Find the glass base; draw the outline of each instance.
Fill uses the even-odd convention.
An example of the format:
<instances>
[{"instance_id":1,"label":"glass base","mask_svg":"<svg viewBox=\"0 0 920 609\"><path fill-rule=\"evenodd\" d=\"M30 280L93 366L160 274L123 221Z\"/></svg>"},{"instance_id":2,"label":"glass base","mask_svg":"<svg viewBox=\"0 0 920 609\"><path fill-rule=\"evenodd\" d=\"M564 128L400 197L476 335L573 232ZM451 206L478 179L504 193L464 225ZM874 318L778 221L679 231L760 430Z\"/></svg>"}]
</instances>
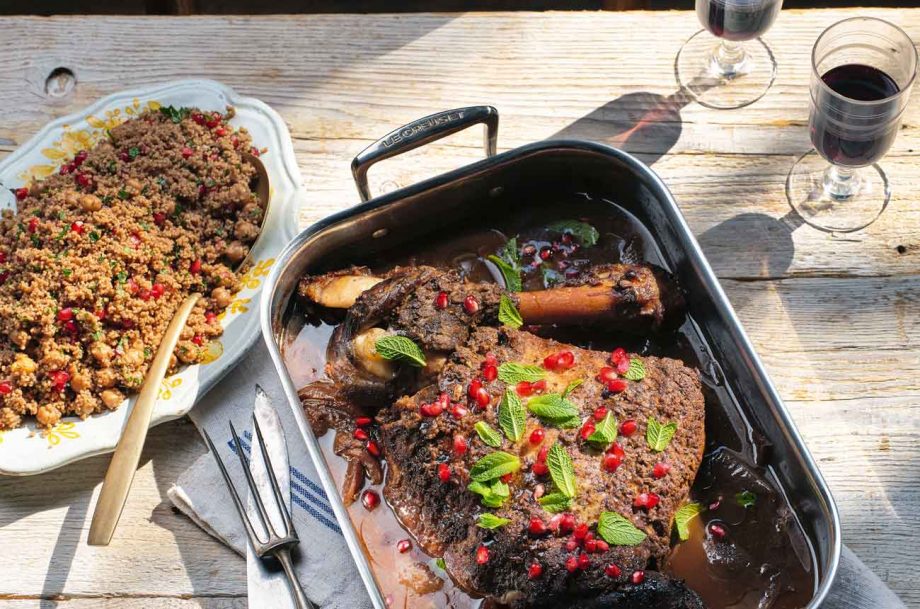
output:
<instances>
[{"instance_id":1,"label":"glass base","mask_svg":"<svg viewBox=\"0 0 920 609\"><path fill-rule=\"evenodd\" d=\"M834 233L848 233L860 230L872 224L886 208L890 198L890 187L885 173L877 164L843 173L831 165L815 151L811 150L796 161L787 178L786 190L789 203L807 224L822 231Z\"/></svg>"},{"instance_id":2,"label":"glass base","mask_svg":"<svg viewBox=\"0 0 920 609\"><path fill-rule=\"evenodd\" d=\"M716 109L734 109L749 105L764 96L774 81L776 73L776 62L770 47L760 38L742 43L734 43L716 38L705 30L700 30L683 44L675 61L675 72L679 85L703 106Z\"/></svg>"}]
</instances>

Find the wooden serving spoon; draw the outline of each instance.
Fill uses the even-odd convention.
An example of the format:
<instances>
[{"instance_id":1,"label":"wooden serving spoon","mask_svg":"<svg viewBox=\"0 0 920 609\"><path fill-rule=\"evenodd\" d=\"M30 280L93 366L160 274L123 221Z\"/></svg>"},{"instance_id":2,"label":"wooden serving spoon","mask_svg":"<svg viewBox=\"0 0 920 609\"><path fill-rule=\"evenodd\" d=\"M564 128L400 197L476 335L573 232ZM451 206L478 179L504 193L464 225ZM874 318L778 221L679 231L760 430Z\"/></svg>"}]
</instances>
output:
<instances>
[{"instance_id":1,"label":"wooden serving spoon","mask_svg":"<svg viewBox=\"0 0 920 609\"><path fill-rule=\"evenodd\" d=\"M122 513L143 449L160 386L169 367L170 359L189 316L202 294L194 293L187 297L178 308L165 332L154 358L145 376L140 393L128 417L108 468L94 513L88 537L89 545L105 546L109 544ZM254 248L262 234L270 200L270 186L267 172L259 157L243 153L242 158L254 166L256 173L253 189L263 210L259 236L247 255L236 268L247 264Z\"/></svg>"}]
</instances>

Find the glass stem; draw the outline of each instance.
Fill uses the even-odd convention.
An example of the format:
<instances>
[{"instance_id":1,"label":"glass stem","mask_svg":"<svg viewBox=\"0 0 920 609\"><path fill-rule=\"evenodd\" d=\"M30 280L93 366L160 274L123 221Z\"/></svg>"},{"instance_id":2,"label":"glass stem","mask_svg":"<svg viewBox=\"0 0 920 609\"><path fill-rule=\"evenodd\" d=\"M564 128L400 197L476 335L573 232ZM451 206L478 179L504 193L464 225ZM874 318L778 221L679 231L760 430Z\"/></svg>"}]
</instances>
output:
<instances>
[{"instance_id":1,"label":"glass stem","mask_svg":"<svg viewBox=\"0 0 920 609\"><path fill-rule=\"evenodd\" d=\"M722 39L718 47L714 50L712 60L712 66L719 76L729 79L734 78L742 74L747 57L744 47L741 42L730 41Z\"/></svg>"},{"instance_id":2,"label":"glass stem","mask_svg":"<svg viewBox=\"0 0 920 609\"><path fill-rule=\"evenodd\" d=\"M841 167L834 165L830 165L824 172L823 186L826 193L833 198L838 199L846 199L851 197L858 193L860 185L859 175L856 169Z\"/></svg>"}]
</instances>

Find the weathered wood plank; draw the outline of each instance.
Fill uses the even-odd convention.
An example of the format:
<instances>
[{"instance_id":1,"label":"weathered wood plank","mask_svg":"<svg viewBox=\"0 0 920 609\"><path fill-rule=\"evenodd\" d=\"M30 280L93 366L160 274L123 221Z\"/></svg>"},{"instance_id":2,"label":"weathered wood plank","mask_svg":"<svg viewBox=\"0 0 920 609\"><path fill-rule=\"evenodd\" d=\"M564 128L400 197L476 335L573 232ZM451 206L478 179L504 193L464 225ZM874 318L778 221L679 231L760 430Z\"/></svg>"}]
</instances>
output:
<instances>
[{"instance_id":1,"label":"weathered wood plank","mask_svg":"<svg viewBox=\"0 0 920 609\"><path fill-rule=\"evenodd\" d=\"M83 598L57 598L49 600L41 599L0 599L0 609L46 609L51 606L60 609L246 609L248 605L246 597L221 598L217 597L196 597L181 599L158 596L143 598L117 598L105 597Z\"/></svg>"}]
</instances>

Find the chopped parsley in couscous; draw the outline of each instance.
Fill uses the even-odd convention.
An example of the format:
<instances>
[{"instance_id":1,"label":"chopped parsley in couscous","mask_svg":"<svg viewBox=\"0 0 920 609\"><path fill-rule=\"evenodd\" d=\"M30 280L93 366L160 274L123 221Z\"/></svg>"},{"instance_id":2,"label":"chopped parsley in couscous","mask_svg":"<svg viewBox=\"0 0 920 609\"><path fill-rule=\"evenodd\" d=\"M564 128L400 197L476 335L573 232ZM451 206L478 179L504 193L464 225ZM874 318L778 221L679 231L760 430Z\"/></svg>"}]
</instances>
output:
<instances>
[{"instance_id":1,"label":"chopped parsley in couscous","mask_svg":"<svg viewBox=\"0 0 920 609\"><path fill-rule=\"evenodd\" d=\"M34 417L41 427L50 427L67 415L84 416L118 407L127 395L138 391L173 313L186 296L197 291L204 294L189 319L173 356L172 367L201 361L209 341L222 333L216 316L229 305L239 286L235 268L242 262L259 233L264 211L250 186L256 171L241 153L257 154L245 129L236 130L228 124L234 110L225 113L166 107L140 115L110 130L109 137L61 166L59 173L15 191L19 212L4 211L0 226L0 430L18 427L26 417Z\"/></svg>"}]
</instances>

